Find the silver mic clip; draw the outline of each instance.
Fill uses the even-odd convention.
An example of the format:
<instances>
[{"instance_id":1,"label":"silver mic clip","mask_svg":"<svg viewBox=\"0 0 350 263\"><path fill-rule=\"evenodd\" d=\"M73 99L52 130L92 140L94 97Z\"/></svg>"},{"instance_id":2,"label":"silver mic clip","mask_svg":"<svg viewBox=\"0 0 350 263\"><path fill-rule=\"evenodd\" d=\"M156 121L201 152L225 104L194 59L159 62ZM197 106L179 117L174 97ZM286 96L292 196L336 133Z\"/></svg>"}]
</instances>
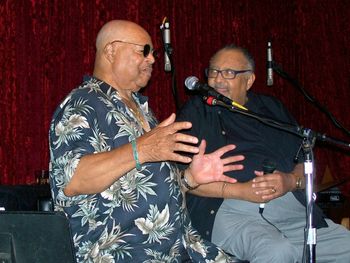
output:
<instances>
[{"instance_id":1,"label":"silver mic clip","mask_svg":"<svg viewBox=\"0 0 350 263\"><path fill-rule=\"evenodd\" d=\"M166 72L170 72L172 68L171 63L170 57L172 52L172 48L170 42L170 24L167 18L168 17L164 17L163 21L160 27L160 28L162 32L164 48L164 69Z\"/></svg>"}]
</instances>

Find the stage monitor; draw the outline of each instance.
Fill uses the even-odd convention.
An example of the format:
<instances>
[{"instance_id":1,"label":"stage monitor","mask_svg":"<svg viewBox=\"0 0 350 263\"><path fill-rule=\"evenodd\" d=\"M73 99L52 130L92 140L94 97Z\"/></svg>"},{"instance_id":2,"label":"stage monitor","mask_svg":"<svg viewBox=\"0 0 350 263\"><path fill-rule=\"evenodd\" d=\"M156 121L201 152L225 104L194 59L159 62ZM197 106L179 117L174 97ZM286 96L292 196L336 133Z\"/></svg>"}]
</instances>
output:
<instances>
[{"instance_id":1,"label":"stage monitor","mask_svg":"<svg viewBox=\"0 0 350 263\"><path fill-rule=\"evenodd\" d=\"M0 211L0 263L76 263L69 224L69 222L64 214L51 212L8 212Z\"/></svg>"}]
</instances>

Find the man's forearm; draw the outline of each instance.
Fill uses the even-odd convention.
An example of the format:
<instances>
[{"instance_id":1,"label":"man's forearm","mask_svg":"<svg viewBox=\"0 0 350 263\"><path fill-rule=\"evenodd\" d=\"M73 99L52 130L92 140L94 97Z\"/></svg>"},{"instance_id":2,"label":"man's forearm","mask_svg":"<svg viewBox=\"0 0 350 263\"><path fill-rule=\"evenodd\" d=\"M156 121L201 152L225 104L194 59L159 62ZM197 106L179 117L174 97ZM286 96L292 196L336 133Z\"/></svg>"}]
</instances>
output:
<instances>
[{"instance_id":1,"label":"man's forearm","mask_svg":"<svg viewBox=\"0 0 350 263\"><path fill-rule=\"evenodd\" d=\"M133 157L131 144L130 143L108 152L87 155L82 157L70 181L64 189L64 193L68 196L72 196L84 194L92 194L102 192L113 184L117 180L126 173L135 167L135 161Z\"/></svg>"}]
</instances>

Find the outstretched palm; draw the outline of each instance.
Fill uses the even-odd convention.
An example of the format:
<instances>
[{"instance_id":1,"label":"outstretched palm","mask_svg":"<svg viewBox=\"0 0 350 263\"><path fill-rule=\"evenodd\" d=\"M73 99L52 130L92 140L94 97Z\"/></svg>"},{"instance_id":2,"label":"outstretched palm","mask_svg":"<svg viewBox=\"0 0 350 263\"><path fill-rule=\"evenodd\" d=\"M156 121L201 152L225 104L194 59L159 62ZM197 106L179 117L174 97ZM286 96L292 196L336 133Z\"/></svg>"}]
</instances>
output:
<instances>
[{"instance_id":1,"label":"outstretched palm","mask_svg":"<svg viewBox=\"0 0 350 263\"><path fill-rule=\"evenodd\" d=\"M228 145L221 148L209 154L205 154L206 143L205 140L202 140L199 149L199 153L193 156L193 160L190 166L190 172L197 184L204 184L213 182L218 181L224 181L235 184L236 180L225 175L224 174L225 172L243 169L243 165L239 164L231 164L243 160L244 156L240 155L234 156L230 156L225 158L221 158L224 154L234 149L235 149L235 145Z\"/></svg>"}]
</instances>

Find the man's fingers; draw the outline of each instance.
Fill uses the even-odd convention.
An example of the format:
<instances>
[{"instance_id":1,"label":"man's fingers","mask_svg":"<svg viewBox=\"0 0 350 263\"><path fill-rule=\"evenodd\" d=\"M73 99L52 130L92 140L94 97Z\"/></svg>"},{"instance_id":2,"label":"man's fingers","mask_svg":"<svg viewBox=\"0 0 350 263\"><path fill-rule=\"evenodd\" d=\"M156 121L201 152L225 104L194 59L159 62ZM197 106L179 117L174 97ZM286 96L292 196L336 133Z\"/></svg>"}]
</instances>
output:
<instances>
[{"instance_id":1,"label":"man's fingers","mask_svg":"<svg viewBox=\"0 0 350 263\"><path fill-rule=\"evenodd\" d=\"M198 142L198 138L190 135L188 135L181 133L177 133L173 135L174 137L174 141L176 142L180 142L193 144L197 144Z\"/></svg>"},{"instance_id":2,"label":"man's fingers","mask_svg":"<svg viewBox=\"0 0 350 263\"><path fill-rule=\"evenodd\" d=\"M173 123L174 123L176 116L173 112L169 117L162 121L158 126L160 127L164 127L168 126Z\"/></svg>"},{"instance_id":3,"label":"man's fingers","mask_svg":"<svg viewBox=\"0 0 350 263\"><path fill-rule=\"evenodd\" d=\"M228 144L230 145L227 145L223 147L220 148L214 152L216 154L220 156L224 155L227 152L231 151L236 148L236 146L232 144Z\"/></svg>"},{"instance_id":4,"label":"man's fingers","mask_svg":"<svg viewBox=\"0 0 350 263\"><path fill-rule=\"evenodd\" d=\"M169 129L169 133L173 134L181 130L191 129L190 128L192 127L192 123L190 122L185 121L183 122L175 122L168 126L167 128Z\"/></svg>"},{"instance_id":5,"label":"man's fingers","mask_svg":"<svg viewBox=\"0 0 350 263\"><path fill-rule=\"evenodd\" d=\"M192 160L192 158L185 156L175 153L173 153L169 159L171 161L179 162L184 163L190 163Z\"/></svg>"},{"instance_id":6,"label":"man's fingers","mask_svg":"<svg viewBox=\"0 0 350 263\"><path fill-rule=\"evenodd\" d=\"M204 155L205 154L206 142L205 140L202 140L199 146L199 153L200 155Z\"/></svg>"},{"instance_id":7,"label":"man's fingers","mask_svg":"<svg viewBox=\"0 0 350 263\"><path fill-rule=\"evenodd\" d=\"M231 163L233 163L244 160L244 156L242 155L237 155L235 156L230 156L226 158L222 159L222 161L224 165Z\"/></svg>"},{"instance_id":8,"label":"man's fingers","mask_svg":"<svg viewBox=\"0 0 350 263\"><path fill-rule=\"evenodd\" d=\"M197 147L182 143L176 143L173 149L173 151L179 152L183 152L197 154L199 152L199 148Z\"/></svg>"},{"instance_id":9,"label":"man's fingers","mask_svg":"<svg viewBox=\"0 0 350 263\"><path fill-rule=\"evenodd\" d=\"M231 164L232 165L226 165L223 167L223 171L224 173L227 172L232 171L241 170L245 167L243 165L239 164L235 165Z\"/></svg>"},{"instance_id":10,"label":"man's fingers","mask_svg":"<svg viewBox=\"0 0 350 263\"><path fill-rule=\"evenodd\" d=\"M258 176L264 176L264 173L261 171L254 171L255 175Z\"/></svg>"},{"instance_id":11,"label":"man's fingers","mask_svg":"<svg viewBox=\"0 0 350 263\"><path fill-rule=\"evenodd\" d=\"M192 126L191 122L186 121L180 122L175 122L176 117L175 113L172 113L169 117L162 121L157 127L169 127L169 128L172 132L170 133L176 133L178 130L187 129L191 128Z\"/></svg>"},{"instance_id":12,"label":"man's fingers","mask_svg":"<svg viewBox=\"0 0 350 263\"><path fill-rule=\"evenodd\" d=\"M222 180L220 180L228 183L236 183L237 181L237 180L228 176L226 176L224 175Z\"/></svg>"}]
</instances>

